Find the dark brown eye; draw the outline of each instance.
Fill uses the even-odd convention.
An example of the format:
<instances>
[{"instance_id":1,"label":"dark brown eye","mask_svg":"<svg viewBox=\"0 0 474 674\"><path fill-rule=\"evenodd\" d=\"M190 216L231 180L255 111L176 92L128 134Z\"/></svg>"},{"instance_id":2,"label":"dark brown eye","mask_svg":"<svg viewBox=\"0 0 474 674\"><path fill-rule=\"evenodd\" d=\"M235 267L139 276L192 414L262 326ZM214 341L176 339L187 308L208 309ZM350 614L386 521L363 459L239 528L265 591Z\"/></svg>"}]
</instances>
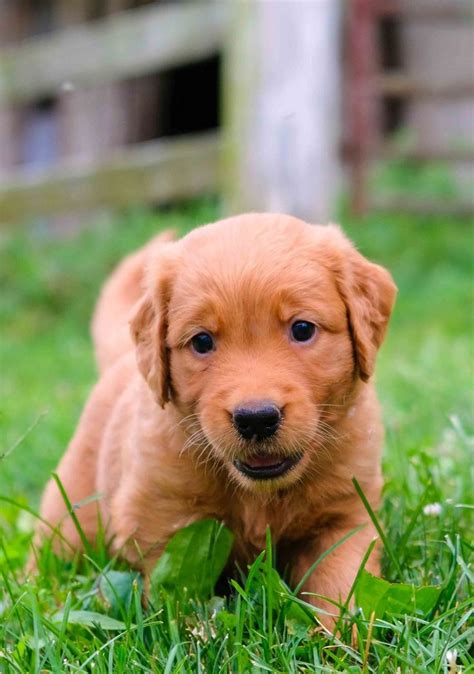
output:
<instances>
[{"instance_id":1,"label":"dark brown eye","mask_svg":"<svg viewBox=\"0 0 474 674\"><path fill-rule=\"evenodd\" d=\"M209 333L205 332L201 332L194 336L191 340L191 345L193 350L197 353L201 355L209 353L215 349L215 343L213 337Z\"/></svg>"},{"instance_id":2,"label":"dark brown eye","mask_svg":"<svg viewBox=\"0 0 474 674\"><path fill-rule=\"evenodd\" d=\"M316 332L316 327L313 323L306 321L295 321L291 327L291 336L294 341L299 342L305 342L310 341Z\"/></svg>"}]
</instances>

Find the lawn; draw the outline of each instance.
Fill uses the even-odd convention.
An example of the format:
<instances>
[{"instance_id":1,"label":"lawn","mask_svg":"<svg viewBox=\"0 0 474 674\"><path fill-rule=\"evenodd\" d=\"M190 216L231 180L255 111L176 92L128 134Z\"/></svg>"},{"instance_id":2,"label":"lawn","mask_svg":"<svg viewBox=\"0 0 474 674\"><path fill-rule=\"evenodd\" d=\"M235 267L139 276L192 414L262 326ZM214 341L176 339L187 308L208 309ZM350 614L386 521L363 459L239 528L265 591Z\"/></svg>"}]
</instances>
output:
<instances>
[{"instance_id":1,"label":"lawn","mask_svg":"<svg viewBox=\"0 0 474 674\"><path fill-rule=\"evenodd\" d=\"M45 551L39 576L25 583L22 572L41 489L69 440L96 372L87 328L98 287L119 258L162 228L173 227L181 232L218 217L218 203L209 200L154 214L141 211L97 222L79 234L60 239L38 230L2 236L0 266L1 294L0 507L0 672L9 672L237 672L445 672L454 650L463 672L473 671L468 652L472 635L469 620L472 573L469 568L469 520L472 485L473 337L472 269L473 231L469 223L452 220L373 215L359 221L343 218L343 226L364 254L391 269L400 290L388 337L379 357L377 380L387 431L384 459L384 502L378 517L385 539L384 575L394 585L369 584L368 610L347 615L338 636L329 636L318 630L304 602L299 602L271 567L271 545L226 597L210 597L211 589L191 588L176 595L164 576L159 575L147 610L140 603L140 580L115 562L110 562L101 550L77 564L63 562ZM428 602L400 584L434 588ZM384 604L371 615L370 601L387 590ZM199 570L199 550L193 564ZM179 562L179 549L170 556Z\"/></svg>"}]
</instances>

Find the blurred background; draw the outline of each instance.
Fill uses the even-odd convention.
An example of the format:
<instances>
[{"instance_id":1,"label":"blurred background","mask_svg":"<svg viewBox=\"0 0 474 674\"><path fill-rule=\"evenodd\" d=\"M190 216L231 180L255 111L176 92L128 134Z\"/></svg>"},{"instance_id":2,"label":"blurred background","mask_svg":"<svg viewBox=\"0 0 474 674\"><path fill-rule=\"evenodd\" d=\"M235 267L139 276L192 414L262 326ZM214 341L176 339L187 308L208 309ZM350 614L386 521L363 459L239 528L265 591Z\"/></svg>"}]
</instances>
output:
<instances>
[{"instance_id":1,"label":"blurred background","mask_svg":"<svg viewBox=\"0 0 474 674\"><path fill-rule=\"evenodd\" d=\"M159 205L202 194L221 194L228 212L256 209L290 212L313 221L325 221L335 215L339 195L346 189L354 212L361 213L371 209L472 215L472 171L474 156L474 5L472 0L232 0L217 2L152 2L144 0L0 0L0 178L0 222L47 219L61 229L72 227L82 214L140 204ZM455 184L443 194L401 190L403 185L388 185L377 191L370 183L370 168L380 160L423 166L435 161L449 166Z\"/></svg>"},{"instance_id":2,"label":"blurred background","mask_svg":"<svg viewBox=\"0 0 474 674\"><path fill-rule=\"evenodd\" d=\"M99 286L121 256L143 243L160 228L173 226L181 233L226 214L252 210L284 211L314 222L339 221L364 254L390 268L401 291L388 339L381 353L378 380L388 431L386 466L387 485L393 480L392 506L401 498L408 498L421 465L440 472L431 499L468 494L465 469L473 413L473 337L474 5L471 0L253 0L147 2L138 0L0 0L0 316L1 320L0 493L36 504L41 488L67 444L95 374L88 324ZM10 522L21 531L17 508L0 508L0 525Z\"/></svg>"}]
</instances>

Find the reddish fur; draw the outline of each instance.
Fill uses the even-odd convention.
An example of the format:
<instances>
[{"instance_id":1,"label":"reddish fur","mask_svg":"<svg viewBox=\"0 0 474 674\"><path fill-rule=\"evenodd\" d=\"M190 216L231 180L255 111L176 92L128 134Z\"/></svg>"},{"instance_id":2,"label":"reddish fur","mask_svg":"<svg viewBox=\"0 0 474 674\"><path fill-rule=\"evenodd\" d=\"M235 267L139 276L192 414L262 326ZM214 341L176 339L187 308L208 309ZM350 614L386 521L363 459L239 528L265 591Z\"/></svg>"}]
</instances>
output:
<instances>
[{"instance_id":1,"label":"reddish fur","mask_svg":"<svg viewBox=\"0 0 474 674\"><path fill-rule=\"evenodd\" d=\"M144 288L144 270L148 258L157 247L174 239L174 233L170 231L162 233L156 237L145 247L123 259L107 280L101 291L92 320L91 327L92 336L95 346L95 353L99 372L102 373L132 346L129 326L130 312L143 294Z\"/></svg>"},{"instance_id":2,"label":"reddish fur","mask_svg":"<svg viewBox=\"0 0 474 674\"><path fill-rule=\"evenodd\" d=\"M169 537L180 527L203 517L216 517L229 525L236 535L234 558L245 565L265 546L265 530L269 524L281 563L290 566L293 582L297 583L314 559L354 527L365 523L365 528L329 555L307 581L304 589L343 601L375 531L352 485L354 475L374 508L378 506L381 486L380 457L383 434L379 407L371 378L377 351L385 332L396 291L388 271L363 259L336 226L311 226L288 216L250 213L195 230L178 242L154 244L131 257L115 273L104 289L94 319L94 334L99 361L105 370L86 407L71 445L59 466L58 473L73 503L100 491L100 512L113 538L112 549L148 574ZM254 482L244 477L232 464L232 458L247 452L230 423L230 411L241 402L256 399L272 400L284 410L284 422L270 450L283 456L298 448L303 451L303 460L287 475L269 482ZM80 542L54 483L49 483L42 502L42 518L60 525L64 536L78 549ZM139 295L144 259L149 258L144 290L131 323L136 355L127 336L112 344L111 335ZM289 324L296 318L314 321L321 329L313 344L296 344L288 339ZM217 334L217 351L202 359L189 349L189 337L204 328ZM97 506L91 504L76 511L89 539L93 541L97 524ZM378 573L376 553L367 566ZM313 603L329 608L315 597Z\"/></svg>"}]
</instances>

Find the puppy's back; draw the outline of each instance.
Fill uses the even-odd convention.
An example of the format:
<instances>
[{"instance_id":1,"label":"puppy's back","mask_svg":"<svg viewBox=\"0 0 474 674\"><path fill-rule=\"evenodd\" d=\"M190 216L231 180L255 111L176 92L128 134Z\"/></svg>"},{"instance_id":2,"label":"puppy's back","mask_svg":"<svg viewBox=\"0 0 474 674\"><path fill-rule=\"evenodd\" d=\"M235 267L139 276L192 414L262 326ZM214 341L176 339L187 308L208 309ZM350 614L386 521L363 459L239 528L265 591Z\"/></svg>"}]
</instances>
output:
<instances>
[{"instance_id":1,"label":"puppy's back","mask_svg":"<svg viewBox=\"0 0 474 674\"><path fill-rule=\"evenodd\" d=\"M174 231L165 231L153 239L142 248L123 259L108 278L102 288L94 311L91 326L91 331L99 374L102 373L133 347L128 323L132 308L142 295L143 290L144 272L147 260L151 252L164 243L171 241L175 238Z\"/></svg>"}]
</instances>

